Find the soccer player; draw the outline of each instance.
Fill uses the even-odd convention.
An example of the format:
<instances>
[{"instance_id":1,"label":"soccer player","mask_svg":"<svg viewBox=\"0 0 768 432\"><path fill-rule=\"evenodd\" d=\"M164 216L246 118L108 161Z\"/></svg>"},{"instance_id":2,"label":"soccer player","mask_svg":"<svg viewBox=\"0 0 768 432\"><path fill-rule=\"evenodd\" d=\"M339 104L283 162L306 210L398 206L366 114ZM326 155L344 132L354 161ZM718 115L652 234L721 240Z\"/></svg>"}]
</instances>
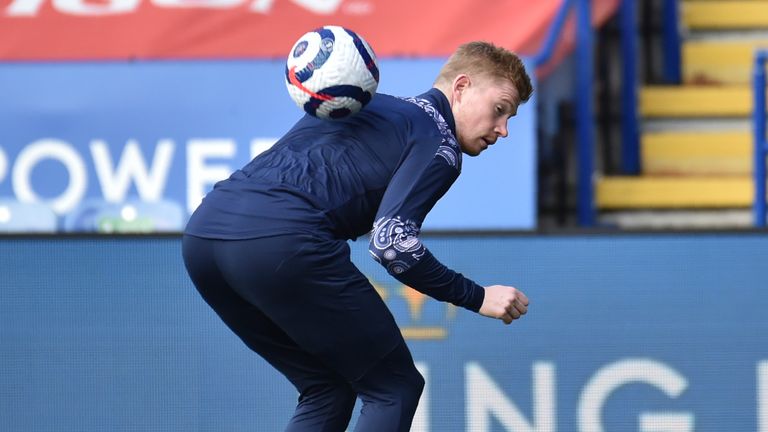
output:
<instances>
[{"instance_id":1,"label":"soccer player","mask_svg":"<svg viewBox=\"0 0 768 432\"><path fill-rule=\"evenodd\" d=\"M190 277L200 294L226 324L249 347L282 373L300 392L298 404L286 431L345 431L357 397L363 404L356 431L409 431L424 383L391 313L365 276L351 263L348 240L371 232L370 253L397 280L438 300L446 301L508 324L526 314L529 299L514 287L499 285L484 287L445 266L428 250L419 238L422 220L461 173L462 153L474 157L508 134L507 123L533 90L521 60L512 52L485 42L473 42L460 46L442 68L432 88L419 96L400 98L378 93L361 112L345 120L327 121L304 115L276 144L214 187L191 217L183 238L183 256Z\"/></svg>"}]
</instances>

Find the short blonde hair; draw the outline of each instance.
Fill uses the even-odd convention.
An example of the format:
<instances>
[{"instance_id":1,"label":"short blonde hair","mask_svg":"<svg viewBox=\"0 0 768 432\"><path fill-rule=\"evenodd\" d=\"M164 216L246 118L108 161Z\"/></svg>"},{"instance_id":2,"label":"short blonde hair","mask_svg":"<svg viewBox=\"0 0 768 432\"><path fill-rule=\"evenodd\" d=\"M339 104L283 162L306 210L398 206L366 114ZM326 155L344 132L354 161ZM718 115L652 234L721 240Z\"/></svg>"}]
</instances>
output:
<instances>
[{"instance_id":1,"label":"short blonde hair","mask_svg":"<svg viewBox=\"0 0 768 432\"><path fill-rule=\"evenodd\" d=\"M435 85L450 85L458 74L477 75L485 75L510 81L517 89L521 103L529 99L533 90L530 78L526 71L522 60L514 53L491 43L482 41L475 41L461 45L445 63L435 81Z\"/></svg>"}]
</instances>

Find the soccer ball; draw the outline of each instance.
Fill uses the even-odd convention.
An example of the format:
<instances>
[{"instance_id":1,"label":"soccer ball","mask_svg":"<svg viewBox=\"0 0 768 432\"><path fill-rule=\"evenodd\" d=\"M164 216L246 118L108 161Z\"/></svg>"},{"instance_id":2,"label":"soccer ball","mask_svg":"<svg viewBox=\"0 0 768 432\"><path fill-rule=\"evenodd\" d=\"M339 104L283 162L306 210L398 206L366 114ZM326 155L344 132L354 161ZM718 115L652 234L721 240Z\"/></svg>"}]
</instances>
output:
<instances>
[{"instance_id":1,"label":"soccer ball","mask_svg":"<svg viewBox=\"0 0 768 432\"><path fill-rule=\"evenodd\" d=\"M348 117L360 111L374 97L379 81L379 71L375 55L369 44L361 37L349 29L337 26L325 26L304 34L294 45L288 57L286 65L286 86L291 97L297 105L309 114L324 119L340 119Z\"/></svg>"}]
</instances>

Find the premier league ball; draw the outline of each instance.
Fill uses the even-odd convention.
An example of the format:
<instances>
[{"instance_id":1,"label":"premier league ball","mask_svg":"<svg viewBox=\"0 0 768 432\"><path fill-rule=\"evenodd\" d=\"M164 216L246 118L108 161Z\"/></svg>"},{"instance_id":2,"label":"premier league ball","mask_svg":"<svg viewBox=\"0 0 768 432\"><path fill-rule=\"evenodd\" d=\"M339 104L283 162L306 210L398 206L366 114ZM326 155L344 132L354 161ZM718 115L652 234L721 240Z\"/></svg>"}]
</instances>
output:
<instances>
[{"instance_id":1,"label":"premier league ball","mask_svg":"<svg viewBox=\"0 0 768 432\"><path fill-rule=\"evenodd\" d=\"M379 81L379 72L375 55L369 44L361 37L352 31L338 26L325 26L303 35L294 45L288 57L286 65L286 86L291 97L297 105L309 114L324 119L340 119L351 116L363 108L374 97Z\"/></svg>"}]
</instances>

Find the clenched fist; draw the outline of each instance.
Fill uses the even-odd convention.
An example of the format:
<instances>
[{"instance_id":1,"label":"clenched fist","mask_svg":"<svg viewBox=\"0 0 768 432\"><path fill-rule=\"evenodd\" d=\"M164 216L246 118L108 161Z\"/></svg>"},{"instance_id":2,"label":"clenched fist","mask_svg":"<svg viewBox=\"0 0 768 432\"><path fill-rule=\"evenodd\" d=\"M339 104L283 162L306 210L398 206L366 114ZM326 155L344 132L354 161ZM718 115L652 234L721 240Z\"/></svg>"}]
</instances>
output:
<instances>
[{"instance_id":1,"label":"clenched fist","mask_svg":"<svg viewBox=\"0 0 768 432\"><path fill-rule=\"evenodd\" d=\"M529 302L527 296L521 291L513 287L500 285L494 285L485 287L485 297L479 312L483 316L500 319L506 324L508 324L526 314Z\"/></svg>"}]
</instances>

